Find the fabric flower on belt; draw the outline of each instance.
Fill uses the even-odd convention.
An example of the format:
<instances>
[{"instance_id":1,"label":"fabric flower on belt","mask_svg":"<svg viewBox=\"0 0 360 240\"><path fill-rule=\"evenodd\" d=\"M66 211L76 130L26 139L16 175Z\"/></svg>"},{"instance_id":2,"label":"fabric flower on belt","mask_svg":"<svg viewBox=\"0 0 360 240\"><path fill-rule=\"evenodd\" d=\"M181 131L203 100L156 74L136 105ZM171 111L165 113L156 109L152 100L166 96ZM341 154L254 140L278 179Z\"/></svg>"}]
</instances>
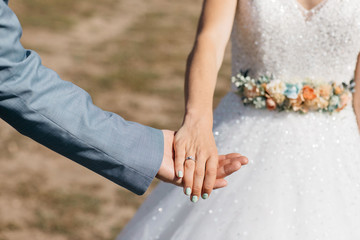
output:
<instances>
[{"instance_id":1,"label":"fabric flower on belt","mask_svg":"<svg viewBox=\"0 0 360 240\"><path fill-rule=\"evenodd\" d=\"M283 81L279 80L272 80L271 82L266 85L266 91L271 95L278 94L282 94L284 93L286 88L286 84Z\"/></svg>"},{"instance_id":2,"label":"fabric flower on belt","mask_svg":"<svg viewBox=\"0 0 360 240\"><path fill-rule=\"evenodd\" d=\"M337 95L339 95L343 93L344 89L340 84L339 86L335 86L334 89L334 93Z\"/></svg>"},{"instance_id":3,"label":"fabric flower on belt","mask_svg":"<svg viewBox=\"0 0 360 240\"><path fill-rule=\"evenodd\" d=\"M255 108L260 108L258 109L265 108L266 104L265 98L261 97L257 97L255 98L253 103L254 103Z\"/></svg>"},{"instance_id":4,"label":"fabric flower on belt","mask_svg":"<svg viewBox=\"0 0 360 240\"><path fill-rule=\"evenodd\" d=\"M286 83L286 90L285 88L284 94L287 98L292 99L297 99L300 91L301 90L301 86L300 84L296 84Z\"/></svg>"},{"instance_id":5,"label":"fabric flower on belt","mask_svg":"<svg viewBox=\"0 0 360 240\"><path fill-rule=\"evenodd\" d=\"M342 94L340 97L340 105L336 110L336 111L340 111L345 108L345 107L348 103L350 99L349 95L347 94Z\"/></svg>"},{"instance_id":6,"label":"fabric flower on belt","mask_svg":"<svg viewBox=\"0 0 360 240\"><path fill-rule=\"evenodd\" d=\"M310 111L328 112L331 113L335 111L339 112L348 104L351 97L350 93L354 91L354 80L351 80L350 83L344 83L337 84L334 82L322 82L307 78L302 83L285 82L278 79L274 79L273 75L262 75L252 79L248 74L249 70L245 71L240 71L240 73L232 77L232 81L236 87L244 105L252 105L256 108L272 110L287 111L293 111L303 113Z\"/></svg>"},{"instance_id":7,"label":"fabric flower on belt","mask_svg":"<svg viewBox=\"0 0 360 240\"><path fill-rule=\"evenodd\" d=\"M325 100L329 100L332 94L332 87L331 85L327 85L323 84L324 85L320 85L318 89L319 91L319 96L325 99Z\"/></svg>"},{"instance_id":8,"label":"fabric flower on belt","mask_svg":"<svg viewBox=\"0 0 360 240\"><path fill-rule=\"evenodd\" d=\"M285 98L284 91L285 93L286 87L286 86L284 82L280 80L274 80L272 81L266 85L266 91L275 102L280 105L284 102Z\"/></svg>"},{"instance_id":9,"label":"fabric flower on belt","mask_svg":"<svg viewBox=\"0 0 360 240\"><path fill-rule=\"evenodd\" d=\"M326 99L322 97L319 97L318 104L319 108L322 109L326 109L328 107L329 103L330 102Z\"/></svg>"},{"instance_id":10,"label":"fabric flower on belt","mask_svg":"<svg viewBox=\"0 0 360 240\"><path fill-rule=\"evenodd\" d=\"M244 88L244 95L249 98L254 98L260 96L260 90L255 86L254 85L251 89L247 88L248 87Z\"/></svg>"},{"instance_id":11,"label":"fabric flower on belt","mask_svg":"<svg viewBox=\"0 0 360 240\"><path fill-rule=\"evenodd\" d=\"M318 96L315 94L315 90L311 87L309 85L305 85L302 90L302 95L305 100L313 100Z\"/></svg>"},{"instance_id":12,"label":"fabric flower on belt","mask_svg":"<svg viewBox=\"0 0 360 240\"><path fill-rule=\"evenodd\" d=\"M329 107L328 107L330 111L332 111L338 108L340 104L340 97L336 95L333 95L330 99L329 103Z\"/></svg>"},{"instance_id":13,"label":"fabric flower on belt","mask_svg":"<svg viewBox=\"0 0 360 240\"><path fill-rule=\"evenodd\" d=\"M271 98L267 98L266 101L266 106L268 110L275 110L277 106L275 101Z\"/></svg>"}]
</instances>

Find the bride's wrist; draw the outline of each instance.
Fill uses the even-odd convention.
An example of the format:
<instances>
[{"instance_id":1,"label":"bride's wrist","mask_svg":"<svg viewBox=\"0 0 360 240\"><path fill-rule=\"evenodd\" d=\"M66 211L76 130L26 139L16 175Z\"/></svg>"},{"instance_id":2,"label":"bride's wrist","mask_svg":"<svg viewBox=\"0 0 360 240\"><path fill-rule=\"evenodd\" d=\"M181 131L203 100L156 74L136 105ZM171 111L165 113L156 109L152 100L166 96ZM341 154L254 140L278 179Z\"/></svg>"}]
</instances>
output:
<instances>
[{"instance_id":1,"label":"bride's wrist","mask_svg":"<svg viewBox=\"0 0 360 240\"><path fill-rule=\"evenodd\" d=\"M199 125L203 127L208 127L212 129L213 119L213 114L212 110L208 110L202 109L201 110L197 109L187 109L185 114L184 116L184 120L183 125L190 125L194 126Z\"/></svg>"},{"instance_id":2,"label":"bride's wrist","mask_svg":"<svg viewBox=\"0 0 360 240\"><path fill-rule=\"evenodd\" d=\"M190 107L186 106L185 109L185 118L189 118L187 117L193 118L197 118L208 117L212 118L212 116L213 112L212 107Z\"/></svg>"}]
</instances>

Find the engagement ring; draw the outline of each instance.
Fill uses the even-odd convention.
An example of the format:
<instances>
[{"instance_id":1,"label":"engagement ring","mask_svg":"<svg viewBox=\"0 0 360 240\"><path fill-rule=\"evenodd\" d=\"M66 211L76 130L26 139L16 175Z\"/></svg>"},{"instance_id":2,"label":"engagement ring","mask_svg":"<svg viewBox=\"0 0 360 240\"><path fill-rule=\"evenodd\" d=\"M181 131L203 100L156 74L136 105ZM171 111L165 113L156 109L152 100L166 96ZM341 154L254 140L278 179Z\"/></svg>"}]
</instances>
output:
<instances>
[{"instance_id":1,"label":"engagement ring","mask_svg":"<svg viewBox=\"0 0 360 240\"><path fill-rule=\"evenodd\" d=\"M188 157L187 156L185 160L189 160L196 161L195 158L194 158L191 156Z\"/></svg>"}]
</instances>

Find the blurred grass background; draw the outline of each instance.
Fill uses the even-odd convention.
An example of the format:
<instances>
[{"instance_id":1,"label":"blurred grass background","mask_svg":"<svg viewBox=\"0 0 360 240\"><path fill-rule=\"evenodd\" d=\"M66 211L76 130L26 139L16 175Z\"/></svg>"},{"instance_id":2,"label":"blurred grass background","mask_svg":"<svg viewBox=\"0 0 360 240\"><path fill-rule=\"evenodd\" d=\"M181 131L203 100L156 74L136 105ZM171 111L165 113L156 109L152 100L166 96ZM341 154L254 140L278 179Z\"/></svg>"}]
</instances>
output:
<instances>
[{"instance_id":1,"label":"blurred grass background","mask_svg":"<svg viewBox=\"0 0 360 240\"><path fill-rule=\"evenodd\" d=\"M10 6L18 16L24 30L22 42L25 47L37 51L43 59L43 64L54 70L65 80L73 82L88 91L97 105L106 110L116 112L128 120L135 121L158 128L178 129L182 122L183 108L183 80L186 58L191 49L195 34L197 22L201 7L201 0L166 1L162 0L102 0L101 2L93 0L60 1L50 0L10 0ZM52 239L56 240L79 239L97 239L102 240L113 239L131 218L146 196L155 185L156 181L144 196L137 196L80 166L54 153L34 142L22 136L2 121L0 122L0 240L17 239ZM228 89L230 73L230 58L227 50L224 64L220 72L214 101L215 105Z\"/></svg>"}]
</instances>

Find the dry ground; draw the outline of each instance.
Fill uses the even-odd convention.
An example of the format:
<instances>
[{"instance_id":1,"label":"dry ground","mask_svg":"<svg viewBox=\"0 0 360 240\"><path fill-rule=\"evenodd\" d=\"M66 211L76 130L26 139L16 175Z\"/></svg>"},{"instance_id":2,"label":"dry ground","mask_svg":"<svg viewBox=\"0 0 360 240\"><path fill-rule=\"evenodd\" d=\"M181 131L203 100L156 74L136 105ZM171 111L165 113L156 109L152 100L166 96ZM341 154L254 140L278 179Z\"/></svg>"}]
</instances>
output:
<instances>
[{"instance_id":1,"label":"dry ground","mask_svg":"<svg viewBox=\"0 0 360 240\"><path fill-rule=\"evenodd\" d=\"M196 24L201 7L201 0L168 1L162 0L79 0L75 1L69 0L10 0L10 5L19 17L24 29L22 42L25 47L36 50L42 57L44 65L54 69L64 79L72 82L89 91L95 103L106 110L116 112L127 119L160 128L176 129L181 125L183 110L183 77L186 58L191 48L196 28ZM74 239L113 239L133 215L145 196L139 197L123 189L86 169L24 137L0 120L0 240L41 239L63 240ZM215 103L227 92L230 69L228 53L219 78L215 99Z\"/></svg>"}]
</instances>

